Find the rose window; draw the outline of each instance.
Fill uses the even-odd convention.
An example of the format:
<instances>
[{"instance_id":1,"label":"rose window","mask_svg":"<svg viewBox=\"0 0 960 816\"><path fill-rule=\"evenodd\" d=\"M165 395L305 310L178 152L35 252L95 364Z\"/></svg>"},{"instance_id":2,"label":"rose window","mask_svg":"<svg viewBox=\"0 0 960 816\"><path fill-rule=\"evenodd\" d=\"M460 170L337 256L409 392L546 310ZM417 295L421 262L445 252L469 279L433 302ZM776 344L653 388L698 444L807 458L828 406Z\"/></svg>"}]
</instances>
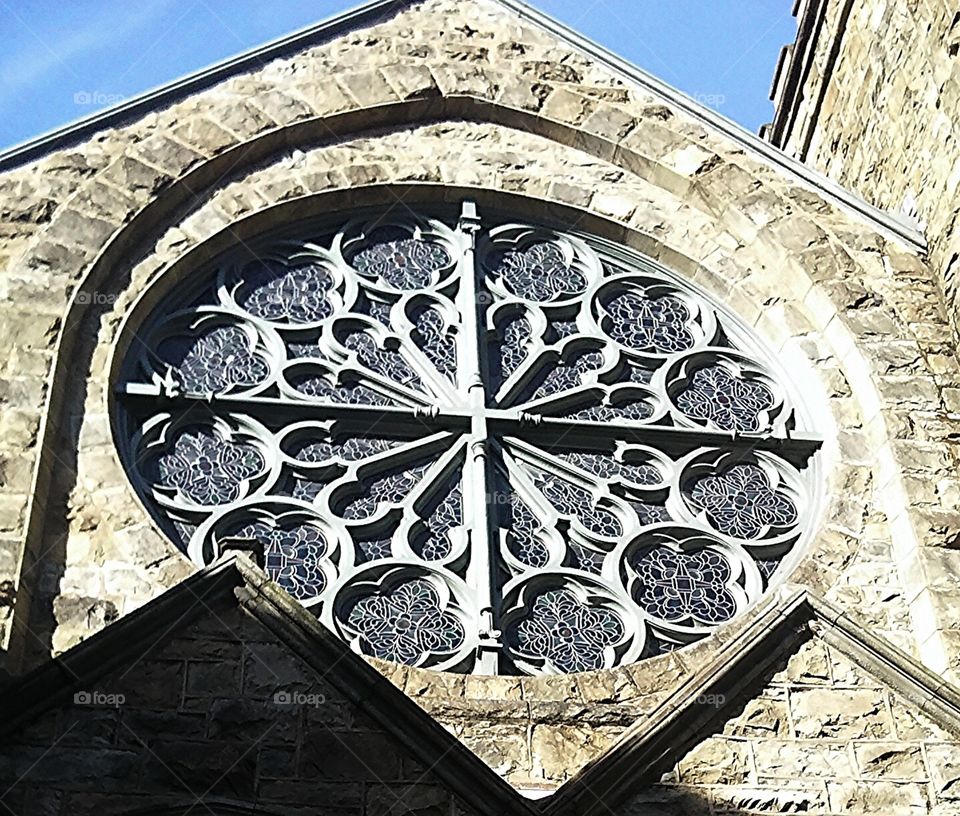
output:
<instances>
[{"instance_id":1,"label":"rose window","mask_svg":"<svg viewBox=\"0 0 960 816\"><path fill-rule=\"evenodd\" d=\"M466 672L544 674L603 669L683 647L744 612L795 559L817 491L812 475L817 447L788 379L746 327L688 282L644 257L594 238L482 215L468 202L457 217L370 215L332 226L310 226L237 249L195 273L125 336L131 338L117 389L117 425L129 473L146 504L172 540L202 566L237 546L259 549L268 575L361 654L411 665Z\"/></svg>"}]
</instances>

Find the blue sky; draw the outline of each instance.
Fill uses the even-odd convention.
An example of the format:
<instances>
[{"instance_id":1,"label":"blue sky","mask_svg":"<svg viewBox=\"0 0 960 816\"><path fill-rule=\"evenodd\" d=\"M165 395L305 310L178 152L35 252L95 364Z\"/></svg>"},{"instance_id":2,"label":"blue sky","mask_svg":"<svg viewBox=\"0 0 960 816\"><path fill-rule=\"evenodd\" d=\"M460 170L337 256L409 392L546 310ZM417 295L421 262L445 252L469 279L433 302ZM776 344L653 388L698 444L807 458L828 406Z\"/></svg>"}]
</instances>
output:
<instances>
[{"instance_id":1,"label":"blue sky","mask_svg":"<svg viewBox=\"0 0 960 816\"><path fill-rule=\"evenodd\" d=\"M11 146L201 68L357 5L345 0L68 0L0 0L0 148ZM772 115L768 92L779 48L794 38L795 22L790 15L791 0L533 0L534 5L754 131Z\"/></svg>"}]
</instances>

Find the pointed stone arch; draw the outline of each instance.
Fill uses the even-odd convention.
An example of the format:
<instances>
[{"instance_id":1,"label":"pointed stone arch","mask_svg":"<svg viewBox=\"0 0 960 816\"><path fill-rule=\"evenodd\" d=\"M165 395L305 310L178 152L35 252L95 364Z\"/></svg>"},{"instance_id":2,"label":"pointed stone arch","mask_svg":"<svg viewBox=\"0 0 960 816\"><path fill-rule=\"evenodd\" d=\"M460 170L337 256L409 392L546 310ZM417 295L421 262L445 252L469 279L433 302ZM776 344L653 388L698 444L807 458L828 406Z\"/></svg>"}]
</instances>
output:
<instances>
[{"instance_id":1,"label":"pointed stone arch","mask_svg":"<svg viewBox=\"0 0 960 816\"><path fill-rule=\"evenodd\" d=\"M885 227L848 214L824 193L800 184L644 90L625 86L620 78L529 29L529 70L466 67L452 57L397 60L385 46L363 50L365 68L341 72L335 92L295 75L318 69L360 47L349 38L266 67L255 76L242 76L35 166L76 187L58 208L40 207L45 220L17 256L10 281L21 298L46 288L49 302L67 298L68 306L32 313L22 353L36 361L30 396L18 410L25 424L39 425L39 440L22 446L24 477L4 501L30 496L26 516L11 525L10 539L24 546L27 576L42 559L49 479L56 470L56 434L63 428L64 390L72 373L77 328L96 311L98 297L129 257L148 250L155 232L167 229L165 250L178 251L254 210L335 189L344 201L382 184L418 185L427 182L514 191L535 176L529 167L513 174L503 156L492 157L485 182L450 162L445 170L429 163L351 162L325 169L312 188L300 190L282 173L245 199L228 181L261 166L288 167L290 151L334 150L342 143L361 151L386 137L452 122L497 128L520 139L532 135L572 156L589 184L562 184L541 173L533 196L589 213L609 236L661 258L723 296L746 317L763 320L769 336L784 340L804 334L808 357L827 361L824 388L833 389L847 424L840 437L848 464L835 481L837 519L821 563L811 565L803 579L833 578L847 566L844 553L861 537L862 505L848 501L851 489L864 493L865 448L878 446L877 472L896 508L897 560L910 580L946 556L943 550L921 551L920 546L950 544L958 528L953 514L908 471L940 438L919 445L909 439L912 413L937 418L930 434L950 434L943 403L957 363L936 339L946 323L931 274L913 250L890 239ZM931 666L943 668L953 649L938 632L918 628L919 647ZM936 603L921 579L903 591L911 596L918 625ZM24 627L33 581L23 581L16 616ZM410 19L402 16L380 24L378 44ZM892 358L877 332L896 335L903 345ZM29 168L10 175L29 190L34 179ZM616 176L594 183L590 161ZM40 391L44 408L29 405Z\"/></svg>"}]
</instances>

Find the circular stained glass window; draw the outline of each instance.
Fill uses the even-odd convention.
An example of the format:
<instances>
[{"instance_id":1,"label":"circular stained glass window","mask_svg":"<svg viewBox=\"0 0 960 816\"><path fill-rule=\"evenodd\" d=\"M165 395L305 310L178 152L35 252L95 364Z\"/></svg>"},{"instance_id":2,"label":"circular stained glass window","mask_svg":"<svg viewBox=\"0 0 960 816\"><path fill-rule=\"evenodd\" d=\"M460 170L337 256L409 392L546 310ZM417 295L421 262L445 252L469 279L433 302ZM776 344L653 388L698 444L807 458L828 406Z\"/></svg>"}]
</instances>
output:
<instances>
[{"instance_id":1,"label":"circular stained glass window","mask_svg":"<svg viewBox=\"0 0 960 816\"><path fill-rule=\"evenodd\" d=\"M799 547L813 499L812 464L818 446L780 369L746 328L687 281L640 255L586 236L502 220L467 203L457 217L368 215L331 227L307 227L228 254L171 295L137 328L117 386L117 425L131 478L161 526L199 564L208 564L237 544L261 547L269 576L360 653L409 665L476 673L543 674L595 670L631 662L694 642L750 607Z\"/></svg>"}]
</instances>

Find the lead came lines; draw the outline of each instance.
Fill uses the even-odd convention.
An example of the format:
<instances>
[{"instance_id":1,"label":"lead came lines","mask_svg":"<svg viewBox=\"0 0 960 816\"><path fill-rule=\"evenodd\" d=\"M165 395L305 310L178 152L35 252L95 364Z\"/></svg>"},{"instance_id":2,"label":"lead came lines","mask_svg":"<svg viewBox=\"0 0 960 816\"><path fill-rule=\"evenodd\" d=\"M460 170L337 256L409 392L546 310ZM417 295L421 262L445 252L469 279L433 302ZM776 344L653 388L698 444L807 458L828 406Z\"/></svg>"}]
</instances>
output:
<instances>
[{"instance_id":1,"label":"lead came lines","mask_svg":"<svg viewBox=\"0 0 960 816\"><path fill-rule=\"evenodd\" d=\"M690 287L649 261L543 227L483 221L468 202L458 220L362 216L296 241L264 242L257 255L218 261L188 310L157 308L144 325L149 353L133 348L117 388L130 441L124 457L133 482L171 537L199 563L211 563L230 539L255 539L264 547L267 573L359 652L411 665L480 673L559 673L607 668L692 642L753 604L801 540L810 505L810 460L819 442L801 433L791 397L746 330Z\"/></svg>"}]
</instances>

